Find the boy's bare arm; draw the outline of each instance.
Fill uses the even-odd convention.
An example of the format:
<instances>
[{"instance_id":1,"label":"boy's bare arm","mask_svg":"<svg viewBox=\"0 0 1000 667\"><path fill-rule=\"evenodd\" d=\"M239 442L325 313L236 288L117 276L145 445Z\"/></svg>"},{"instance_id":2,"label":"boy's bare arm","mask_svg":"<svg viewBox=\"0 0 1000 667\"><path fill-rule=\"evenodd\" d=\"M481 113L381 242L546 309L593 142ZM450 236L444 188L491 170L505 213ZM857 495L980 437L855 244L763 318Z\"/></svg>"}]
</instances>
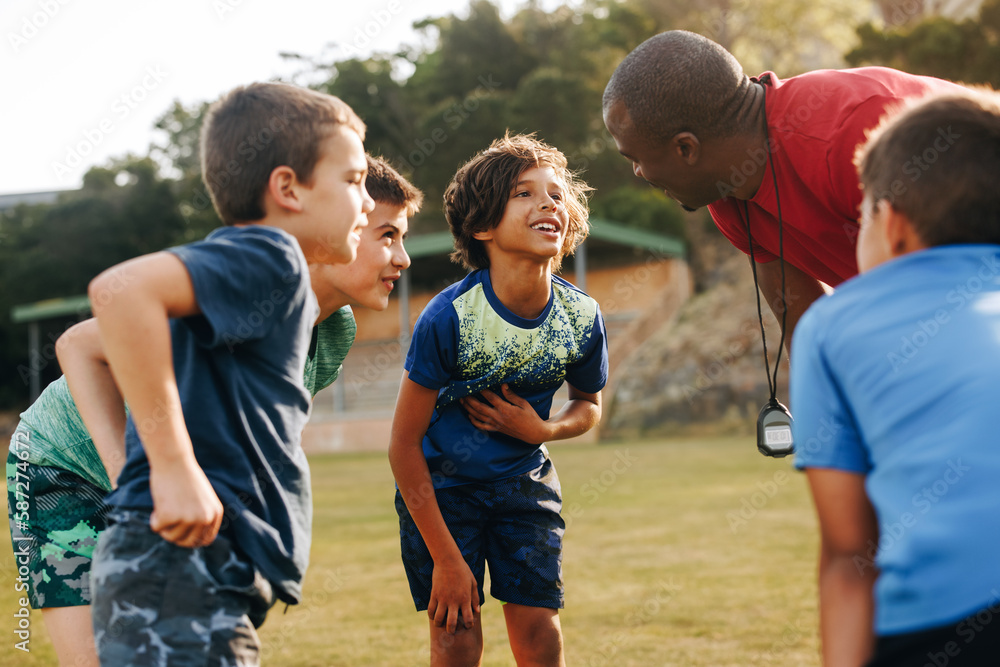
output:
<instances>
[{"instance_id":1,"label":"boy's bare arm","mask_svg":"<svg viewBox=\"0 0 1000 667\"><path fill-rule=\"evenodd\" d=\"M91 282L88 292L100 332L101 341L111 372L130 409L150 465L150 486L154 507L150 523L151 529L170 542L189 548L211 544L221 524L223 508L209 481L197 462L184 420L173 367L169 318L190 316L199 312L193 285L184 265L176 256L161 252L128 261L104 272Z\"/></svg>"},{"instance_id":2,"label":"boy's bare arm","mask_svg":"<svg viewBox=\"0 0 1000 667\"><path fill-rule=\"evenodd\" d=\"M397 401L392 425L389 452L390 465L403 499L434 561L431 598L427 613L437 626L445 626L448 633L454 633L460 616L466 628L472 628L475 614L479 612L478 584L442 517L436 498L431 477L422 448L422 441L429 425L437 398L438 392L415 383L404 373Z\"/></svg>"},{"instance_id":3,"label":"boy's bare arm","mask_svg":"<svg viewBox=\"0 0 1000 667\"><path fill-rule=\"evenodd\" d=\"M499 432L533 444L575 437L588 431L599 423L602 414L601 392L591 393L583 392L568 384L569 399L559 412L544 421L529 403L504 384L501 388L501 396L488 390L480 393L486 403L471 396L460 400L473 425L484 431Z\"/></svg>"},{"instance_id":4,"label":"boy's bare arm","mask_svg":"<svg viewBox=\"0 0 1000 667\"><path fill-rule=\"evenodd\" d=\"M866 663L874 647L873 615L874 607L872 588L877 574L874 564L876 546L879 538L875 514L864 488L864 476L839 470L810 468L807 474L820 522L821 542L819 573L820 619L823 659L825 667L855 667Z\"/></svg>"},{"instance_id":5,"label":"boy's bare arm","mask_svg":"<svg viewBox=\"0 0 1000 667\"><path fill-rule=\"evenodd\" d=\"M96 320L92 318L75 325L62 334L56 342L56 354L75 404L114 487L125 460L125 447L124 440L126 417L124 402L108 366L100 340L100 336Z\"/></svg>"}]
</instances>

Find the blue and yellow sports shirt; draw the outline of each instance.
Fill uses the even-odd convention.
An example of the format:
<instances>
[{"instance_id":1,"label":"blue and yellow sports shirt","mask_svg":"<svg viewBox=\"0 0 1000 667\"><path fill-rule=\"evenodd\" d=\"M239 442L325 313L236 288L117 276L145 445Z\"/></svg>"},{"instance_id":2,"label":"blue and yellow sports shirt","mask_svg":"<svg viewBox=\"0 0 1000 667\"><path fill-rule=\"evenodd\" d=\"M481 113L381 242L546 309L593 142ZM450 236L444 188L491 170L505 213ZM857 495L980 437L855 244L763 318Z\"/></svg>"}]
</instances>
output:
<instances>
[{"instance_id":1,"label":"blue and yellow sports shirt","mask_svg":"<svg viewBox=\"0 0 1000 667\"><path fill-rule=\"evenodd\" d=\"M481 431L471 424L458 400L486 389L499 393L502 383L529 402L542 419L548 419L554 393L565 381L582 392L597 393L607 382L608 366L605 327L596 301L566 281L554 276L549 303L538 318L529 320L515 315L502 304L492 289L488 270L479 270L435 296L418 318L405 363L410 379L425 387L439 390L439 398L422 446L436 488L507 478L533 470L547 460L547 451L541 443L528 443L506 435Z\"/></svg>"}]
</instances>

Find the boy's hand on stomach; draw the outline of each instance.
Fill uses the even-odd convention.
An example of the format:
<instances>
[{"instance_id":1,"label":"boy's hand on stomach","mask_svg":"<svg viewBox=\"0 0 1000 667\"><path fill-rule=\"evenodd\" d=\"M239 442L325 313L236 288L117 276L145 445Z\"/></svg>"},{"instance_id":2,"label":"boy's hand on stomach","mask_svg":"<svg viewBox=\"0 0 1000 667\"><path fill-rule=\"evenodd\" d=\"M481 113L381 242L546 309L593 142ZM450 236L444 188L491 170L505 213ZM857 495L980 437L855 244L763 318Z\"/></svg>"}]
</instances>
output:
<instances>
[{"instance_id":1,"label":"boy's hand on stomach","mask_svg":"<svg viewBox=\"0 0 1000 667\"><path fill-rule=\"evenodd\" d=\"M209 481L195 460L163 468L150 468L150 488L154 506L150 519L150 528L166 540L182 547L193 548L210 545L218 534L223 514L223 506Z\"/></svg>"},{"instance_id":2,"label":"boy's hand on stomach","mask_svg":"<svg viewBox=\"0 0 1000 667\"><path fill-rule=\"evenodd\" d=\"M498 432L532 444L541 444L551 438L547 422L541 419L530 403L515 393L507 384L502 384L501 395L488 390L480 392L481 400L471 396L460 399L461 404L472 424L482 431Z\"/></svg>"}]
</instances>

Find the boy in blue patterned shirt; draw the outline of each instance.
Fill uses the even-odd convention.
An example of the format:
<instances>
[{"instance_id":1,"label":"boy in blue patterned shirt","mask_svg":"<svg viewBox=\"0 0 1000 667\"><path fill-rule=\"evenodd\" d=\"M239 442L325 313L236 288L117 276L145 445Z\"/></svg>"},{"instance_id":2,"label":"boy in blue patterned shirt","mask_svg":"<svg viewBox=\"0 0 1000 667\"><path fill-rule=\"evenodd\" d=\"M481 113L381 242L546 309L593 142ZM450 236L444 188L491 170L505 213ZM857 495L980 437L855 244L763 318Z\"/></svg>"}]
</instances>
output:
<instances>
[{"instance_id":1,"label":"boy in blue patterned shirt","mask_svg":"<svg viewBox=\"0 0 1000 667\"><path fill-rule=\"evenodd\" d=\"M564 527L559 482L543 442L577 436L596 426L601 416L600 393L607 379L607 349L604 324L596 301L552 273L587 235L586 185L572 175L561 152L528 136L507 135L460 168L445 194L445 212L455 240L454 257L473 272L436 296L422 312L416 324L395 411L389 455L396 482L403 560L415 605L430 615L431 665L477 665L484 651L480 619L485 563L490 562L492 596L503 601L510 644L518 665L565 665L558 611L562 607L561 552ZM552 396L565 380L569 385L569 402L550 417Z\"/></svg>"}]
</instances>

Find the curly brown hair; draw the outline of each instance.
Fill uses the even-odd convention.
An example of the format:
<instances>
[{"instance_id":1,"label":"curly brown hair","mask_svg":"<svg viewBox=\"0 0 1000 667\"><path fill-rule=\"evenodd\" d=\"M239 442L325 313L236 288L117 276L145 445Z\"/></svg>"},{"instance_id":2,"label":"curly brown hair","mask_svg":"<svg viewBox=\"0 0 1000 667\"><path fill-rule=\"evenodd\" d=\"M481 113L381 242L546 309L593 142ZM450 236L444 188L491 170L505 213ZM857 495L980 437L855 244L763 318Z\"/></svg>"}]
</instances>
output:
<instances>
[{"instance_id":1,"label":"curly brown hair","mask_svg":"<svg viewBox=\"0 0 1000 667\"><path fill-rule=\"evenodd\" d=\"M471 270L488 268L490 263L483 243L474 238L474 234L493 229L500 223L512 191L524 171L540 166L551 167L566 186L563 202L566 207L569 219L565 238L559 254L553 258L552 271L558 271L565 256L572 254L589 233L587 193L593 189L569 170L566 157L557 149L527 134L510 135L508 131L503 138L495 140L487 149L479 153L459 169L444 193L444 212L454 238L455 250L451 255L452 260Z\"/></svg>"}]
</instances>

